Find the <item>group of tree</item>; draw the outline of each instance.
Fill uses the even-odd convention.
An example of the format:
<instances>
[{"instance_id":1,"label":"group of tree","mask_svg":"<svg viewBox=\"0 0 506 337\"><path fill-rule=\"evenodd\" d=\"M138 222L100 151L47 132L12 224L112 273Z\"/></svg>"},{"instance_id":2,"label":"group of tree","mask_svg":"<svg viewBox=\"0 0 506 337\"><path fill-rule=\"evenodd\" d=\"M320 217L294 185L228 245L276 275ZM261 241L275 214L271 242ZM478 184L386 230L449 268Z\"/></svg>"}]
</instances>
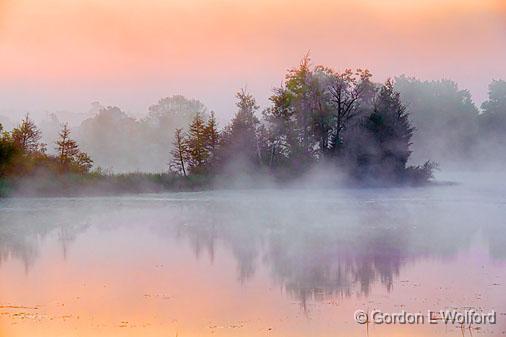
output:
<instances>
[{"instance_id":1,"label":"group of tree","mask_svg":"<svg viewBox=\"0 0 506 337\"><path fill-rule=\"evenodd\" d=\"M233 120L219 132L214 123L212 149L196 139L206 139L206 120L200 116L193 121L189 133L179 128L174 144L172 168L183 175L198 173L230 174L229 170L265 172L282 177L297 176L320 164L325 164L355 180L393 182L425 181L431 177L438 161L446 165L467 163L468 167L474 164L489 165L506 162L506 81L494 80L489 87L489 99L482 104L481 111L475 105L468 90L462 90L451 80L427 81L401 76L381 84L373 82L371 73L364 69L337 71L323 66L312 66L307 56L298 67L289 70L281 87L274 89L269 106L262 111L262 119L257 118L259 108L251 95L243 91L237 94L237 112ZM195 154L204 153L204 159L195 164ZM409 163L423 162L417 167Z\"/></svg>"},{"instance_id":2,"label":"group of tree","mask_svg":"<svg viewBox=\"0 0 506 337\"><path fill-rule=\"evenodd\" d=\"M413 138L413 149L414 161L429 156L439 162L448 166L454 164L460 167L464 164L468 167L472 165L488 165L503 164L506 160L506 113L506 82L502 80L493 80L489 87L489 98L481 106L481 110L475 105L468 90L461 90L455 82L450 80L428 81L421 81L417 79L402 76L395 79L395 89L400 92L403 103L409 108L411 119L417 130Z\"/></svg>"},{"instance_id":3,"label":"group of tree","mask_svg":"<svg viewBox=\"0 0 506 337\"><path fill-rule=\"evenodd\" d=\"M413 149L416 160L429 155L434 159L441 162L458 161L471 156L472 146L478 135L477 120L479 112L472 100L470 92L466 90L460 90L455 82L450 80L428 81L422 81L404 76L399 76L396 80L396 90L400 92L403 101L409 108L412 122L416 125L417 131L413 138Z\"/></svg>"},{"instance_id":4,"label":"group of tree","mask_svg":"<svg viewBox=\"0 0 506 337\"><path fill-rule=\"evenodd\" d=\"M258 134L260 130L258 126L259 121L255 115L258 107L253 96L243 91L236 93L238 111L228 126L220 131L213 111L207 119L199 113L195 115L186 132L181 128L176 129L171 153L172 159L169 166L172 171L185 176L189 174L216 174L220 172L225 174L232 170L246 173L250 169L256 169L261 163L261 158ZM240 166L241 162L245 165Z\"/></svg>"},{"instance_id":5,"label":"group of tree","mask_svg":"<svg viewBox=\"0 0 506 337\"><path fill-rule=\"evenodd\" d=\"M478 109L473 102L469 91L459 89L456 83L450 80L424 81L402 76L381 84L373 82L371 73L364 69L337 71L325 66L313 66L306 56L298 66L288 71L281 86L273 90L268 106L261 111L253 95L243 90L236 94L236 114L226 126L220 129L213 112L209 112L200 101L177 95L163 98L149 108L148 114L142 118L133 118L119 108L94 103L92 116L73 129L76 139L71 139L69 126L62 126L56 117L42 125L45 133L53 135L43 141L41 131L27 115L12 131L0 130L0 176L23 176L42 170L60 173L88 173L93 165L116 172L160 172L167 169L181 176L197 175L266 174L283 180L298 177L316 167L324 166L337 175L343 174L355 181L379 181L385 183L424 181L430 178L435 165L429 158L443 163L481 158L491 161L506 156L506 81L494 80L489 87L489 99ZM426 163L419 166L409 166L416 162ZM54 143L50 149L43 143Z\"/></svg>"},{"instance_id":6,"label":"group of tree","mask_svg":"<svg viewBox=\"0 0 506 337\"><path fill-rule=\"evenodd\" d=\"M323 66L313 67L306 58L300 66L288 72L282 86L274 90L268 107L262 110L255 104L249 107L254 112L249 121L239 116L218 132L219 136L215 141L213 159L198 171L205 172L216 166L220 158L234 158L235 170L249 169L249 161L259 161L259 167L287 176L295 172L302 172L313 166L315 162L330 161L336 162L343 158L356 141L350 142L351 137L358 136L358 126L365 116L372 113L381 85L372 81L371 74L366 70L346 70L338 72ZM501 118L504 112L488 113L497 108L485 103L479 110L472 100L469 91L460 89L455 82L449 80L427 81L401 76L394 79L394 91L399 92L401 102L409 113L408 121L416 128L410 141L412 153L407 163L422 163L429 158L446 166L452 163L486 163L488 158L496 160L506 154L497 145L501 145ZM136 118L117 107L108 107L95 103L92 116L75 128L76 139L83 150L92 156L96 165L114 173L133 172L161 172L167 169L167 154L173 149L172 138L176 129L180 129L181 140L185 139L189 130L189 126L198 114L205 124L211 112L199 101L176 95L161 99L150 107L146 116ZM491 102L499 94L503 81L494 81L491 86ZM246 137L239 127L243 121L251 136ZM52 142L54 137L46 138L46 142ZM187 175L191 167L186 167ZM49 134L45 126L44 133ZM226 165L230 170L232 165Z\"/></svg>"},{"instance_id":7,"label":"group of tree","mask_svg":"<svg viewBox=\"0 0 506 337\"><path fill-rule=\"evenodd\" d=\"M167 169L167 153L171 145L172 136L176 129L186 127L198 113L203 118L208 118L208 113L205 107L200 101L186 98L180 94L160 99L156 104L150 106L146 116L139 118L133 118L118 107L110 106L103 106L98 103L94 104L92 115L81 123L76 129L76 138L84 151L91 154L97 166L116 173L122 173L135 171L144 172L160 172Z\"/></svg>"},{"instance_id":8,"label":"group of tree","mask_svg":"<svg viewBox=\"0 0 506 337\"><path fill-rule=\"evenodd\" d=\"M43 173L66 174L70 173L79 174L85 174L89 172L92 167L93 162L85 152L80 151L77 142L70 137L70 131L66 123L62 128L59 134L59 138L55 143L55 155L48 154L46 145L41 140L41 132L27 114L19 125L10 132L4 130L0 124L0 177L24 177L39 173Z\"/></svg>"},{"instance_id":9,"label":"group of tree","mask_svg":"<svg viewBox=\"0 0 506 337\"><path fill-rule=\"evenodd\" d=\"M284 178L295 177L320 164L334 167L337 172L346 172L351 179L362 181L367 180L388 183L430 179L435 164L427 161L423 166L410 167L406 164L411 153L410 147L414 129L411 124L408 113L391 79L382 85L372 82L370 71L359 69L353 71L348 69L340 73L323 66L311 66L309 57L305 57L298 67L289 71L282 86L275 89L270 99L271 105L263 111L263 119L259 120L255 115L259 108L253 96L244 91L237 93L237 113L230 123L222 130L218 132L213 115L206 121L199 115L195 116L186 133L181 128L176 131L172 154L171 168L179 174L229 174L230 169L237 171L266 172Z\"/></svg>"}]
</instances>

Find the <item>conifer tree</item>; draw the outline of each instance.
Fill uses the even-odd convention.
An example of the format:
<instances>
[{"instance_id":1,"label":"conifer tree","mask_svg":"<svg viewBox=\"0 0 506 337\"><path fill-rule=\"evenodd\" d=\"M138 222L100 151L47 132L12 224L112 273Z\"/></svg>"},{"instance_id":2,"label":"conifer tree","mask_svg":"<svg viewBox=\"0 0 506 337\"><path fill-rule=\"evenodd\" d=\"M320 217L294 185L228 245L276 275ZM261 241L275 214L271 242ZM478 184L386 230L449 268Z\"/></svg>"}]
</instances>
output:
<instances>
[{"instance_id":1,"label":"conifer tree","mask_svg":"<svg viewBox=\"0 0 506 337\"><path fill-rule=\"evenodd\" d=\"M200 113L196 113L195 117L190 125L187 142L188 152L188 166L191 173L204 173L206 169L206 165L209 154L207 147L206 134L206 125Z\"/></svg>"},{"instance_id":2,"label":"conifer tree","mask_svg":"<svg viewBox=\"0 0 506 337\"><path fill-rule=\"evenodd\" d=\"M12 137L15 143L20 149L23 153L28 154L34 154L38 152L44 153L46 149L44 144L40 142L41 138L41 131L37 127L34 122L30 119L28 113L19 126L12 131Z\"/></svg>"},{"instance_id":3,"label":"conifer tree","mask_svg":"<svg viewBox=\"0 0 506 337\"><path fill-rule=\"evenodd\" d=\"M222 137L223 152L224 160L238 159L239 158L247 163L256 164L260 164L260 152L257 135L257 128L259 121L255 114L259 108L254 97L242 89L236 95L237 101L236 105L238 110L230 124L226 127Z\"/></svg>"},{"instance_id":4,"label":"conifer tree","mask_svg":"<svg viewBox=\"0 0 506 337\"><path fill-rule=\"evenodd\" d=\"M57 146L56 149L58 153L57 158L59 166L61 172L65 173L68 172L75 171L79 173L86 173L91 169L93 161L91 159L86 153L80 151L77 142L70 137L70 130L67 124L65 124L59 134L59 138L56 143Z\"/></svg>"},{"instance_id":5,"label":"conifer tree","mask_svg":"<svg viewBox=\"0 0 506 337\"><path fill-rule=\"evenodd\" d=\"M406 107L401 102L399 93L394 90L394 84L392 80L388 80L380 89L375 101L373 112L360 124L354 137L349 140L348 157L353 157L357 176L361 178L365 177L385 181L393 181L403 179L406 173L406 164L411 152L410 150L411 140L414 130L410 123Z\"/></svg>"},{"instance_id":6,"label":"conifer tree","mask_svg":"<svg viewBox=\"0 0 506 337\"><path fill-rule=\"evenodd\" d=\"M218 152L218 145L220 140L220 136L217 123L214 112L212 111L208 120L205 128L206 148L208 152L208 166L212 167L216 164Z\"/></svg>"}]
</instances>

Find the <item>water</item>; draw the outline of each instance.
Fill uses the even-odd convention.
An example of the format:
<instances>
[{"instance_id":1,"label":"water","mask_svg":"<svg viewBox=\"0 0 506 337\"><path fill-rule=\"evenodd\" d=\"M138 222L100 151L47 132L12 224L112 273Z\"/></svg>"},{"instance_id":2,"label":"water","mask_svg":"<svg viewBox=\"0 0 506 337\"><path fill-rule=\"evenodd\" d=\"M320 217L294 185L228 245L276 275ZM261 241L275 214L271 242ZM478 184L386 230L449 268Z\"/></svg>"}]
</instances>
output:
<instances>
[{"instance_id":1,"label":"water","mask_svg":"<svg viewBox=\"0 0 506 337\"><path fill-rule=\"evenodd\" d=\"M103 198L12 199L0 202L0 336L181 336L389 336L504 336L506 332L506 187L477 176L460 176L461 184L407 189L221 191ZM463 326L456 324L385 325L356 323L352 316L357 309L391 312L423 312L455 308L461 311L468 307L497 312L497 324Z\"/></svg>"}]
</instances>

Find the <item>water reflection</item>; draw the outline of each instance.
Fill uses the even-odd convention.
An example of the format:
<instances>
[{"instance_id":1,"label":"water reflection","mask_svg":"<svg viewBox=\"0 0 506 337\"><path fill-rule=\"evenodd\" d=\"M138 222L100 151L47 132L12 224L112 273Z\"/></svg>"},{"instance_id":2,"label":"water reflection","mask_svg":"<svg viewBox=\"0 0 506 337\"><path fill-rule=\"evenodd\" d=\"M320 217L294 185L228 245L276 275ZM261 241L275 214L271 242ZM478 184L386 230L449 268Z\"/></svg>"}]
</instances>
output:
<instances>
[{"instance_id":1,"label":"water reflection","mask_svg":"<svg viewBox=\"0 0 506 337\"><path fill-rule=\"evenodd\" d=\"M210 201L194 204L179 205L170 211L172 217L169 223L175 225L178 237L186 237L198 257L204 247L212 261L215 247L220 244L228 248L238 262L237 274L240 282L247 282L254 274L259 263L263 263L270 271L271 278L304 305L308 299L323 300L332 297L358 294L367 296L373 283L380 282L387 290L391 290L393 281L403 266L421 258L434 257L447 259L466 249L481 230L486 227L485 236L503 236L498 225L481 224L479 219L463 210L437 209L433 204L409 205L396 205L400 200L391 200L383 204L358 205L346 200L328 200L324 198L315 200L292 200L288 202L280 202L275 199L260 201L256 199L249 202ZM165 235L170 235L170 229L162 225ZM492 246L492 253L498 248Z\"/></svg>"},{"instance_id":2,"label":"water reflection","mask_svg":"<svg viewBox=\"0 0 506 337\"><path fill-rule=\"evenodd\" d=\"M50 233L57 233L62 255L66 256L74 240L91 226L100 229L105 235L114 236L118 227L140 226L161 240L174 240L178 245L189 244L197 260L205 256L213 263L217 247L223 248L233 256L237 264L236 278L242 285L251 279L260 265L269 271L270 278L305 307L308 300L322 300L338 297L348 297L354 294L368 296L373 283L379 283L390 291L396 278L403 267L423 258L449 259L470 246L473 241L482 240L488 244L491 256L499 260L506 258L506 242L502 220L503 204L483 202L476 206L476 200L433 199L428 191L410 192L409 198L401 193L379 196L366 194L362 191L349 195L326 191L311 195L304 191L295 193L290 191L270 193L260 191L189 194L163 197L84 199L25 199L4 201L0 215L0 264L8 258L21 259L27 272L36 261L40 242Z\"/></svg>"},{"instance_id":3,"label":"water reflection","mask_svg":"<svg viewBox=\"0 0 506 337\"><path fill-rule=\"evenodd\" d=\"M397 309L408 305L414 310L438 309L447 305L494 305L494 309L505 311L501 294L506 246L503 218L506 194L485 195L452 187L433 189L336 191L284 191L214 192L110 198L66 199L13 199L0 201L0 309L0 336L31 336L35 330L38 336L70 335L77 331L83 336L158 336L163 335L200 336L245 336L262 335L276 328L276 335L305 336L327 336L339 332L347 336L364 336L364 328L349 321L354 310L381 303ZM419 334L396 326L382 334L377 331L370 336L434 336L440 333L426 328ZM499 266L490 265L490 258Z\"/></svg>"},{"instance_id":4,"label":"water reflection","mask_svg":"<svg viewBox=\"0 0 506 337\"><path fill-rule=\"evenodd\" d=\"M0 264L11 257L22 261L26 272L29 272L30 267L35 263L39 250L39 244L47 235L55 231L58 231L63 256L66 256L68 247L80 232L84 231L89 224L86 220L86 214L82 208L80 213L78 208L74 211L69 211L69 204L64 208L52 208L52 201L20 200L18 201L4 201L0 213Z\"/></svg>"}]
</instances>

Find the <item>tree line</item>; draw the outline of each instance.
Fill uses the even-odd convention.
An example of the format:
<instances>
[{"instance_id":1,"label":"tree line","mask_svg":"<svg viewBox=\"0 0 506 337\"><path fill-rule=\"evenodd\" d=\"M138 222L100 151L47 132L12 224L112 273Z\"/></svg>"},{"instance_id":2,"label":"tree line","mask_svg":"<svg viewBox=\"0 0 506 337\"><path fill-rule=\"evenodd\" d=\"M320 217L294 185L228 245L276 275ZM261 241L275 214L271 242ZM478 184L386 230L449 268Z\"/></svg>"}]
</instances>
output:
<instances>
[{"instance_id":1,"label":"tree line","mask_svg":"<svg viewBox=\"0 0 506 337\"><path fill-rule=\"evenodd\" d=\"M298 66L288 71L282 84L273 90L267 107L261 111L254 97L243 89L236 94L236 114L222 129L218 125L214 112L209 112L201 102L178 95L164 98L150 107L148 116L135 120L117 107L105 107L95 102L93 115L72 132L66 123L63 127L55 117L51 120L54 129L59 129L52 139L57 138L49 149L42 139L42 132L27 115L11 132L1 129L0 150L0 177L21 177L44 171L59 174L89 175L93 166L107 168L156 172L167 170L177 177L228 176L236 174L267 175L283 181L296 178L320 166L330 167L330 173L347 175L349 181L371 183L417 183L429 180L436 165L434 161L459 160L470 162L472 158L481 158L483 162L504 158L506 141L506 81L494 80L489 87L489 99L478 109L473 102L469 91L459 89L454 81L421 81L404 75L380 84L373 81L371 73L365 69L337 71L328 67L312 65L309 57L305 57ZM42 128L47 135L47 122ZM412 161L424 164L411 165Z\"/></svg>"},{"instance_id":2,"label":"tree line","mask_svg":"<svg viewBox=\"0 0 506 337\"><path fill-rule=\"evenodd\" d=\"M282 179L288 179L301 175L317 165L321 164L347 174L352 180L388 183L415 182L426 181L432 177L432 171L436 166L435 162L427 161L422 166L407 166L411 142L414 131L407 110L394 86L394 81L388 80L382 85L372 82L370 71L361 69L354 70L348 69L341 73L325 66L311 66L309 57L305 57L299 66L288 71L282 86L273 90L270 106L262 112L262 121L257 118L258 106L253 96L243 90L236 94L237 113L229 124L219 131L213 113L206 121L198 112L186 130L179 128L175 132L170 168L174 172L185 176L189 174L232 174L238 170L244 173L264 172Z\"/></svg>"},{"instance_id":3,"label":"tree line","mask_svg":"<svg viewBox=\"0 0 506 337\"><path fill-rule=\"evenodd\" d=\"M399 91L404 102L408 107L412 121L417 130L413 138L413 151L414 161L419 160L429 155L435 160L447 166L453 165L461 168L463 165L468 168L475 166L502 166L506 161L506 132L506 80L494 80L490 83L488 98L479 109L473 101L469 91L460 89L456 83L450 80L428 81L422 81L404 76L400 76L396 79L395 89Z\"/></svg>"},{"instance_id":4,"label":"tree line","mask_svg":"<svg viewBox=\"0 0 506 337\"><path fill-rule=\"evenodd\" d=\"M30 118L27 114L19 125L10 132L4 130L0 124L0 177L21 177L31 175L42 171L64 174L72 173L77 174L85 174L90 172L93 162L87 153L80 150L76 141L72 138L67 124L64 124L59 133L59 139L54 143L55 155L48 154L47 149L47 145L41 141L42 136L40 130Z\"/></svg>"}]
</instances>

